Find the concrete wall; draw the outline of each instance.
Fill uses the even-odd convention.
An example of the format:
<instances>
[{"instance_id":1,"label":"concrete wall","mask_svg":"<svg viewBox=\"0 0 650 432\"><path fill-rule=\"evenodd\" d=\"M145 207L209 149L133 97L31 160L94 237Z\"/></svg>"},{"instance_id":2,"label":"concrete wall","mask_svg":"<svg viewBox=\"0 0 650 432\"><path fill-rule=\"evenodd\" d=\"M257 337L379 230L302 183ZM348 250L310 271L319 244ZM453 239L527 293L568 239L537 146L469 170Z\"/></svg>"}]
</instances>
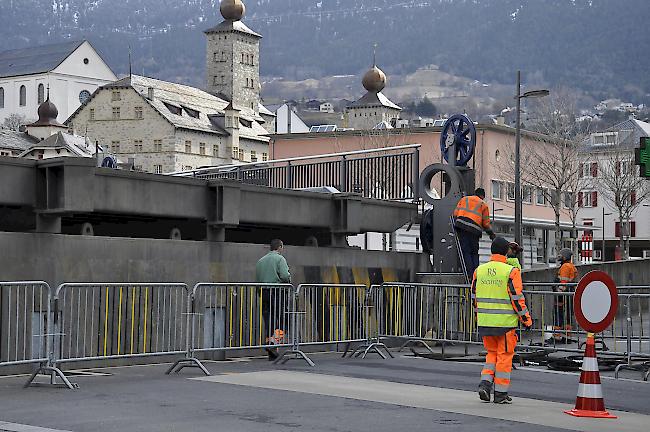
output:
<instances>
[{"instance_id":1,"label":"concrete wall","mask_svg":"<svg viewBox=\"0 0 650 432\"><path fill-rule=\"evenodd\" d=\"M192 285L198 282L231 282L254 281L254 269L256 261L267 252L268 248L262 245L163 240L73 236L53 234L13 233L1 232L0 240L0 280L44 280L52 286L65 282L182 282ZM415 281L415 273L428 270L426 258L420 254L373 251L363 251L353 248L320 248L287 246L285 252L295 283L378 283L382 281Z\"/></svg>"},{"instance_id":2,"label":"concrete wall","mask_svg":"<svg viewBox=\"0 0 650 432\"><path fill-rule=\"evenodd\" d=\"M583 276L590 271L595 270L599 270L604 271L609 274L618 285L643 285L650 286L650 259L641 259L637 260L609 262L577 265L579 277ZM522 277L524 281L553 282L557 272L557 267L548 269L532 270L524 270Z\"/></svg>"}]
</instances>

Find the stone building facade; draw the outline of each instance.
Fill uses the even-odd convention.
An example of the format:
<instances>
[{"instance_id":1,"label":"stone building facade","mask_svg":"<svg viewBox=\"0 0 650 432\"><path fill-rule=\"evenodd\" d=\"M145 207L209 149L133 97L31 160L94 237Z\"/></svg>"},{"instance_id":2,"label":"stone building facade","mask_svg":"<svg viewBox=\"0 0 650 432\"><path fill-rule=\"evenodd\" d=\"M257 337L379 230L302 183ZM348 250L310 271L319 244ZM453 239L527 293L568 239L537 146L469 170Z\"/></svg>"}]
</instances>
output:
<instances>
[{"instance_id":1,"label":"stone building facade","mask_svg":"<svg viewBox=\"0 0 650 432\"><path fill-rule=\"evenodd\" d=\"M241 112L227 109L230 103L194 87L134 75L99 88L88 103L75 112L67 122L76 135L87 136L92 142L96 142L125 162L132 159L135 169L155 173L165 173L191 170L204 166L224 165L263 160L268 157L268 141L267 132L255 119L250 110Z\"/></svg>"}]
</instances>

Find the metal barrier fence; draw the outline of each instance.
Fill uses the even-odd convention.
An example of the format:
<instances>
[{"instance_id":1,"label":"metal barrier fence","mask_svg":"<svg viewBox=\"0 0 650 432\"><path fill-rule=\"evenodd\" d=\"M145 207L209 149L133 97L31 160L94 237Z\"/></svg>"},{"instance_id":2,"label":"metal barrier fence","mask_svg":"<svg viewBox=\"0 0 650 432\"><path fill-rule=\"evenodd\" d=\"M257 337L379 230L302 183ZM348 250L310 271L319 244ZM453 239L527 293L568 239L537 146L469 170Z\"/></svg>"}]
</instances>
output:
<instances>
[{"instance_id":1,"label":"metal barrier fence","mask_svg":"<svg viewBox=\"0 0 650 432\"><path fill-rule=\"evenodd\" d=\"M92 360L169 355L183 355L166 373L177 372L186 367L196 367L210 375L195 354L248 349L284 349L276 364L294 358L314 364L300 348L306 346L346 343L344 358L349 352L350 344L358 344L349 356L364 356L373 351L386 359L385 352L392 356L382 341L393 340L401 342L402 347L417 343L432 352L428 342L440 342L444 351L445 344L463 345L467 354L469 344L481 344L476 325L469 285L401 283L386 283L371 286L347 284L301 284L295 290L291 284L199 283L190 291L185 284L143 283L62 284L54 291L44 282L1 282L0 287L0 366L38 365L26 386L39 374L50 375L50 384L55 384L58 376L67 388L75 388L58 368L60 364ZM533 330L520 333L520 349L547 352L561 351L581 353L585 334L574 321L571 292L558 292L549 290L557 284L526 283L524 294L535 324ZM619 293L619 307L614 322L597 337L602 349L621 362L616 370L629 369L642 371L647 380L650 368L650 292L650 287L634 286Z\"/></svg>"},{"instance_id":2,"label":"metal barrier fence","mask_svg":"<svg viewBox=\"0 0 650 432\"><path fill-rule=\"evenodd\" d=\"M188 292L187 285L180 283L66 283L59 286L55 293L54 321L55 333L60 333L55 340L54 350L57 364L81 361L184 353L186 347L187 327L184 315L187 310Z\"/></svg>"},{"instance_id":3,"label":"metal barrier fence","mask_svg":"<svg viewBox=\"0 0 650 432\"><path fill-rule=\"evenodd\" d=\"M289 340L293 337L295 327L292 324L291 313L294 309L294 287L290 284L226 283L200 283L195 285L191 293L190 308L187 312L191 330L190 342L187 347L186 357L178 361L170 367L167 373L178 372L186 367L199 367L205 375L210 374L194 354L234 350L262 348L273 349L290 346Z\"/></svg>"},{"instance_id":4,"label":"metal barrier fence","mask_svg":"<svg viewBox=\"0 0 650 432\"><path fill-rule=\"evenodd\" d=\"M469 285L421 284L385 283L378 287L374 287L371 296L377 298L376 302L383 305L381 313L378 340L394 339L402 342L402 348L410 344L421 344L425 349L432 351L427 342L441 343L443 351L446 344L453 343L464 345L466 354L468 345L481 343L476 327ZM520 348L534 351L582 353L586 334L577 324L573 312L573 293L533 289L554 287L558 284L533 283L524 285L527 304L534 322L533 328L527 332L520 329ZM650 364L650 327L650 294L619 293L619 307L613 323L596 337L600 347L609 356L615 356L626 363L619 368L644 371L644 379L648 379ZM648 287L632 287L635 291L648 289Z\"/></svg>"}]
</instances>

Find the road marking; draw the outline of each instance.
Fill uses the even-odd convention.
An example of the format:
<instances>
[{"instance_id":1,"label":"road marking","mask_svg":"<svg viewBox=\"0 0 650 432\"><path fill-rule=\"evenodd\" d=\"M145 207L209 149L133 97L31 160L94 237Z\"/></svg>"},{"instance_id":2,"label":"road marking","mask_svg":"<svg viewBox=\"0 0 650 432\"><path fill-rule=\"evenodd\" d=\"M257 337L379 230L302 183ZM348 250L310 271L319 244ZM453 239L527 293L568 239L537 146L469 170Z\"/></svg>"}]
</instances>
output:
<instances>
[{"instance_id":1,"label":"road marking","mask_svg":"<svg viewBox=\"0 0 650 432\"><path fill-rule=\"evenodd\" d=\"M71 431L58 430L27 425L7 422L0 421L0 432L69 432Z\"/></svg>"},{"instance_id":2,"label":"road marking","mask_svg":"<svg viewBox=\"0 0 650 432\"><path fill-rule=\"evenodd\" d=\"M190 378L194 380L261 388L337 397L434 410L489 418L507 420L583 432L637 432L645 429L650 422L650 416L627 412L609 411L620 417L616 420L583 418L573 417L563 414L563 410L572 409L572 405L532 399L514 397L514 405L497 405L480 402L475 392L392 382L300 372L278 370L247 373Z\"/></svg>"}]
</instances>

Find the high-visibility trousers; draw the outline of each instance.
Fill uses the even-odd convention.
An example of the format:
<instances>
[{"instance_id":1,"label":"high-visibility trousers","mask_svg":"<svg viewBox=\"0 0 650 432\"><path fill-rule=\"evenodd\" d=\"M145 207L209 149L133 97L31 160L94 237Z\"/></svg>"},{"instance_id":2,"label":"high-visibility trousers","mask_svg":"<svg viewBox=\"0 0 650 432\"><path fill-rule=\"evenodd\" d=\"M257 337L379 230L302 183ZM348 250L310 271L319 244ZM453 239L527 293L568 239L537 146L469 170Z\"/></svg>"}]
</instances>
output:
<instances>
[{"instance_id":1,"label":"high-visibility trousers","mask_svg":"<svg viewBox=\"0 0 650 432\"><path fill-rule=\"evenodd\" d=\"M510 379L512 367L512 362L517 342L518 341L515 328L503 335L493 336L483 336L483 343L487 351L486 362L481 373L481 380L489 381L494 384L494 390L498 392L507 392L510 385Z\"/></svg>"}]
</instances>

